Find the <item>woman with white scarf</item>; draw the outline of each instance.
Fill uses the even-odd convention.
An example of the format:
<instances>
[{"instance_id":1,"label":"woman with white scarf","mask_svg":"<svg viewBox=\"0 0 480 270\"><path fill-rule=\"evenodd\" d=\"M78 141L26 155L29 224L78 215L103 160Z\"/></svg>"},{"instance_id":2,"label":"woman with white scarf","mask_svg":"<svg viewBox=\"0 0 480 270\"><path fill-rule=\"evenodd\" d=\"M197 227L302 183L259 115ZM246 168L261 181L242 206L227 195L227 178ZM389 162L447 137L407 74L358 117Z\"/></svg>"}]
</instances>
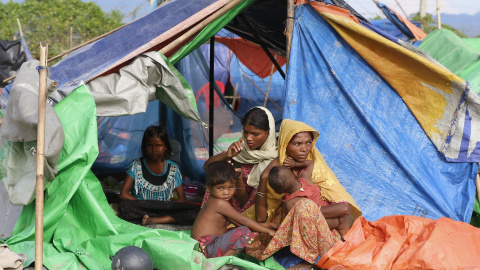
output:
<instances>
[{"instance_id":1,"label":"woman with white scarf","mask_svg":"<svg viewBox=\"0 0 480 270\"><path fill-rule=\"evenodd\" d=\"M252 208L245 215L254 220L254 205L261 174L271 161L278 156L277 145L275 133L275 122L273 116L269 110L263 107L258 106L251 109L246 113L242 121L243 129L243 135L241 139L231 144L227 150L221 153L211 157L205 162L204 168L214 161L230 160L236 168L241 168L241 176L236 181L236 194L230 201L233 207L240 213L245 212L248 208ZM206 202L210 194L207 192L201 205Z\"/></svg>"}]
</instances>

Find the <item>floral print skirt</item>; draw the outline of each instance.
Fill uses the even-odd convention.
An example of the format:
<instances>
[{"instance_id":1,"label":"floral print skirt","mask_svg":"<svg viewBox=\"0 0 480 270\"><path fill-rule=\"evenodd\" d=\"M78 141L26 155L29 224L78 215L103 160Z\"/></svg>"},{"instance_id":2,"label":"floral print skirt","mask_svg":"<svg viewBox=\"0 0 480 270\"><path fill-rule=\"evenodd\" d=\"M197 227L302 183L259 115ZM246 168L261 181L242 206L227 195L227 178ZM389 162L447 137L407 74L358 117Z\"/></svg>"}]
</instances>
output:
<instances>
[{"instance_id":1,"label":"floral print skirt","mask_svg":"<svg viewBox=\"0 0 480 270\"><path fill-rule=\"evenodd\" d=\"M255 233L255 237L252 243L246 249L246 253L260 260L264 260L272 255L276 252L284 247L289 246L292 253L310 263L315 263L318 257L322 255L335 245L335 243L341 238L336 230L330 231L329 227L320 209L312 200L306 199L302 199L294 205L288 214L282 219L282 207L277 211L273 221L280 225L276 233L273 238L264 233Z\"/></svg>"}]
</instances>

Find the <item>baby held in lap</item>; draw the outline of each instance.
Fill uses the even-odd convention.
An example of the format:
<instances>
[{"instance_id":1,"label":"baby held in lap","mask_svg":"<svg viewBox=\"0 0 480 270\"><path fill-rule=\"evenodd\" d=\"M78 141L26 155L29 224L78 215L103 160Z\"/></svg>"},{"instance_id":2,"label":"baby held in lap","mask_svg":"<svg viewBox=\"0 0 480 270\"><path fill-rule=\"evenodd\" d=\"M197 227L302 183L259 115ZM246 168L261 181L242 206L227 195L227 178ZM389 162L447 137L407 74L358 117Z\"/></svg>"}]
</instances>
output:
<instances>
[{"instance_id":1,"label":"baby held in lap","mask_svg":"<svg viewBox=\"0 0 480 270\"><path fill-rule=\"evenodd\" d=\"M206 186L211 195L200 211L194 223L191 233L191 237L199 241L200 247L200 251L204 253L207 258L223 256L233 255L244 249L251 241L253 237L252 231L267 233L273 237L275 225L268 223L261 224L241 215L230 205L229 201L233 196L236 190L235 181L236 177L241 177L241 170L236 171L231 164L226 161L217 161L208 165L206 169ZM240 227L227 231L228 221Z\"/></svg>"},{"instance_id":2,"label":"baby held in lap","mask_svg":"<svg viewBox=\"0 0 480 270\"><path fill-rule=\"evenodd\" d=\"M306 160L300 164L294 161L289 157L284 162L284 166L276 166L271 169L268 178L269 184L275 192L280 194L285 193L283 208L285 215L289 212L292 207L299 201L305 198L310 199L316 203L321 209L321 211L325 218L329 226L330 230L336 229L340 234L342 238L349 229L349 222L348 218L349 212L349 203L338 203L332 204L322 199L320 188L311 181L311 177L314 165L313 160ZM297 167L305 167L298 179L290 168L294 166Z\"/></svg>"}]
</instances>

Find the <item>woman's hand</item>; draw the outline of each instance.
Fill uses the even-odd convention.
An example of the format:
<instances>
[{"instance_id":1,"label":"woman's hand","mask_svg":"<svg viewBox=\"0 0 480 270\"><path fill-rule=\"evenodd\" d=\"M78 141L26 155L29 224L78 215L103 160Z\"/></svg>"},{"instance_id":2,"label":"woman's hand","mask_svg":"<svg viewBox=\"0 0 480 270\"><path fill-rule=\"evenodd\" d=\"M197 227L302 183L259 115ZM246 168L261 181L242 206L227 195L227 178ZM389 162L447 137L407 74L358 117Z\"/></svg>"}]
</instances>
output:
<instances>
[{"instance_id":1,"label":"woman's hand","mask_svg":"<svg viewBox=\"0 0 480 270\"><path fill-rule=\"evenodd\" d=\"M240 138L239 140L231 144L228 149L226 153L227 157L227 158L231 158L236 156L240 153L243 148L242 143L243 145L244 141L243 138Z\"/></svg>"},{"instance_id":2,"label":"woman's hand","mask_svg":"<svg viewBox=\"0 0 480 270\"><path fill-rule=\"evenodd\" d=\"M296 165L296 162L292 159L294 158L288 157L284 160L283 165L284 166L291 169L292 167L293 169Z\"/></svg>"},{"instance_id":3,"label":"woman's hand","mask_svg":"<svg viewBox=\"0 0 480 270\"><path fill-rule=\"evenodd\" d=\"M246 204L249 199L250 195L247 192L244 181L243 180L242 169L240 168L235 168L236 177L235 175L236 196L239 203L240 207L242 207Z\"/></svg>"}]
</instances>

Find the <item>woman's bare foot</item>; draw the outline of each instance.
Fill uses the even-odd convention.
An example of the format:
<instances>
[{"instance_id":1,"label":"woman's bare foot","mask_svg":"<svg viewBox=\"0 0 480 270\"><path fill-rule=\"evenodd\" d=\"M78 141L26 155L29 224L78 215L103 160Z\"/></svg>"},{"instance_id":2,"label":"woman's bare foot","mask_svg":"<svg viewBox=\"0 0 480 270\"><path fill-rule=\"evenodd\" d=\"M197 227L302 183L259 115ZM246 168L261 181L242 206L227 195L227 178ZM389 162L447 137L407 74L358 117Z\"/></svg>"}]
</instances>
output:
<instances>
[{"instance_id":1,"label":"woman's bare foot","mask_svg":"<svg viewBox=\"0 0 480 270\"><path fill-rule=\"evenodd\" d=\"M144 215L143 219L142 220L142 225L148 225L152 224L151 219L148 215Z\"/></svg>"}]
</instances>

